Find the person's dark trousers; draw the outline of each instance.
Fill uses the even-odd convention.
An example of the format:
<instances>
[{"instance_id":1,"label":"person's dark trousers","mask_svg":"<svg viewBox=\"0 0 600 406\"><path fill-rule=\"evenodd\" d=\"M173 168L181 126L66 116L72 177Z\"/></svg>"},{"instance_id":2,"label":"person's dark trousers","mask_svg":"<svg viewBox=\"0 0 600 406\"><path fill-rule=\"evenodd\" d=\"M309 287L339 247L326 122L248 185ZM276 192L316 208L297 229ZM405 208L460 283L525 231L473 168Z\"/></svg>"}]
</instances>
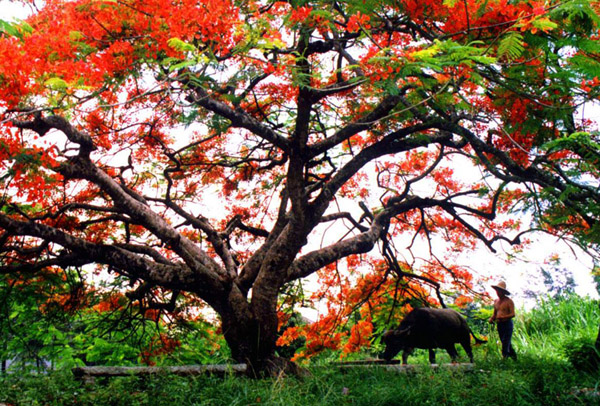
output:
<instances>
[{"instance_id":1,"label":"person's dark trousers","mask_svg":"<svg viewBox=\"0 0 600 406\"><path fill-rule=\"evenodd\" d=\"M497 323L497 328L502 345L502 356L505 358L510 357L516 360L517 356L512 344L513 324L512 318L506 321L502 321Z\"/></svg>"}]
</instances>

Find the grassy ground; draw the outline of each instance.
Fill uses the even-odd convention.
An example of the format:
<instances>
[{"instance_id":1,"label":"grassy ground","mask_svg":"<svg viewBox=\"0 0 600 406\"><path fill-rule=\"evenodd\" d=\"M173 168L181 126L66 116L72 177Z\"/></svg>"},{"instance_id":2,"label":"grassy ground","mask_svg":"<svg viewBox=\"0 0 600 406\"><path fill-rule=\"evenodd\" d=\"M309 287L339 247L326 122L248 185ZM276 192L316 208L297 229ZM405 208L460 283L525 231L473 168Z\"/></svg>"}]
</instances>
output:
<instances>
[{"instance_id":1,"label":"grassy ground","mask_svg":"<svg viewBox=\"0 0 600 406\"><path fill-rule=\"evenodd\" d=\"M0 403L11 405L223 405L369 405L463 405L467 406L522 405L600 405L598 371L580 371L573 367L564 349L566 343L592 339L598 327L598 308L595 302L572 300L559 305L550 301L518 320L515 344L520 355L518 361L500 359L496 337L491 331L488 344L475 348L476 370L468 372L454 372L447 370L432 370L427 367L425 350L410 359L410 363L422 363L424 369L416 374L400 374L373 368L360 368L342 371L323 360L310 366L311 375L303 378L286 378L255 380L237 377L201 377L185 378L173 376L110 378L86 385L74 379L68 370L43 376L11 375L0 378ZM439 361L447 362L447 355L440 352Z\"/></svg>"},{"instance_id":2,"label":"grassy ground","mask_svg":"<svg viewBox=\"0 0 600 406\"><path fill-rule=\"evenodd\" d=\"M367 406L386 405L513 405L599 405L600 398L593 394L599 378L591 374L575 373L568 363L535 358L522 357L518 362L488 361L478 362L476 371L458 372L425 370L417 374L408 375L374 369L356 369L344 372L332 367L312 368L312 376L305 378L286 378L257 380L235 377L222 378L212 377L185 378L167 375L149 378L113 378L87 385L77 382L67 372L40 377L11 377L4 382L0 391L0 402L17 405L253 405L363 405Z\"/></svg>"}]
</instances>

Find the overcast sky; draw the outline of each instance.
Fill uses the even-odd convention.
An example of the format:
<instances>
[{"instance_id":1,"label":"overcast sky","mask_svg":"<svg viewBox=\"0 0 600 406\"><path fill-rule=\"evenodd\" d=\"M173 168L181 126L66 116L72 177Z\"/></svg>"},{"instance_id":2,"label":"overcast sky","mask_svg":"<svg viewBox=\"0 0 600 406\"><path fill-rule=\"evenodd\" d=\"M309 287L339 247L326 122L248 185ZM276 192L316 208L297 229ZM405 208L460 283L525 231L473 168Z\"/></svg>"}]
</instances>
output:
<instances>
[{"instance_id":1,"label":"overcast sky","mask_svg":"<svg viewBox=\"0 0 600 406\"><path fill-rule=\"evenodd\" d=\"M7 1L8 0L0 0L0 19L7 20L11 20L15 18L21 19L26 18L29 13L29 9L20 4Z\"/></svg>"}]
</instances>

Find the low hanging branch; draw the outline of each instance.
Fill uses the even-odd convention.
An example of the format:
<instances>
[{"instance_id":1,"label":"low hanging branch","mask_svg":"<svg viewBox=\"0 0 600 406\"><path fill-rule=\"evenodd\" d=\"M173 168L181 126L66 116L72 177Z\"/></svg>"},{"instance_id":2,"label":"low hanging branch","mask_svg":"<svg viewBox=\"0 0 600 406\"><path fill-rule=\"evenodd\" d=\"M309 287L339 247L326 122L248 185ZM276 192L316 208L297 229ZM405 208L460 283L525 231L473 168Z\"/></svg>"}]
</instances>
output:
<instances>
[{"instance_id":1,"label":"low hanging branch","mask_svg":"<svg viewBox=\"0 0 600 406\"><path fill-rule=\"evenodd\" d=\"M388 266L387 276L390 270L394 272L401 281L403 278L416 279L426 283L434 288L435 292L440 304L444 309L446 306L441 293L441 285L436 281L430 278L420 275L403 271L390 245L390 243L386 233L384 233L381 238L382 242L382 253ZM364 216L372 220L375 218L368 208L363 202L359 202L359 205L364 212Z\"/></svg>"}]
</instances>

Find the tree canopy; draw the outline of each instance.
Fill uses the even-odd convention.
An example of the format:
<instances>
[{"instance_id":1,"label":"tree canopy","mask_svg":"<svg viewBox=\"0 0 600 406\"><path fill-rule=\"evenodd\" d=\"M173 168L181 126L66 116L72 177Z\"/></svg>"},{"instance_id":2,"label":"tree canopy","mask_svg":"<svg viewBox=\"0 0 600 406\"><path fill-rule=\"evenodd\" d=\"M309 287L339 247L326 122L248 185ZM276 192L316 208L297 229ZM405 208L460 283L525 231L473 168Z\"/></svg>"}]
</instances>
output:
<instances>
[{"instance_id":1,"label":"tree canopy","mask_svg":"<svg viewBox=\"0 0 600 406\"><path fill-rule=\"evenodd\" d=\"M600 201L598 178L600 152L597 124L581 113L600 96L599 5L589 0L345 0L173 0L47 0L25 21L0 21L0 154L2 199L0 213L0 273L25 281L43 271L86 267L92 273L110 272L127 290L126 297L146 308L176 312L187 304L206 304L216 311L234 360L250 363L258 371L280 365L275 355L275 344L289 342L302 333L308 337L307 352L342 346L351 351L367 342L375 324L389 322L400 308L415 298L443 305L442 288L467 297L473 293L473 274L452 261L482 243L494 252L499 240L515 245L525 242L518 214L527 211L533 220L527 227L573 240L594 254L598 249ZM330 314L304 330L292 326L281 338L277 329L287 322L301 279L319 273L318 297L329 299ZM359 319L346 336L333 329L358 308ZM405 253L417 246L429 247L430 257L418 263ZM441 255L434 247L443 240L449 255Z\"/></svg>"}]
</instances>

